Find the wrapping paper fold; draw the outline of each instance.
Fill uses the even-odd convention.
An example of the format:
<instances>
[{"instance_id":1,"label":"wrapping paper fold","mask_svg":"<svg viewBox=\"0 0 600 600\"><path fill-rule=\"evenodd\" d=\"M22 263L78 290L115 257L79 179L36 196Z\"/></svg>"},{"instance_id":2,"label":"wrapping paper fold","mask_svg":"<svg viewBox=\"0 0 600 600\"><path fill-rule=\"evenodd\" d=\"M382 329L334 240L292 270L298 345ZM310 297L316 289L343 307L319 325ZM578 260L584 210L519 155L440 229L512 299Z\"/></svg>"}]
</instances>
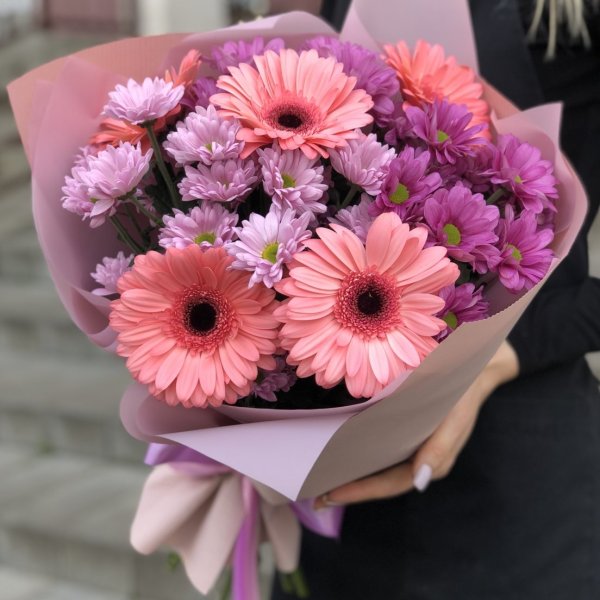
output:
<instances>
[{"instance_id":1,"label":"wrapping paper fold","mask_svg":"<svg viewBox=\"0 0 600 600\"><path fill-rule=\"evenodd\" d=\"M213 459L293 500L315 495L408 458L436 428L498 348L540 288L541 284L519 298L497 289L489 292L497 314L483 321L464 324L448 338L412 374L389 385L382 393L362 405L333 409L290 411L228 407L217 409L187 409L167 407L149 396L145 389L134 383L124 396L121 411L124 425L133 436L148 441L182 444ZM62 182L76 152L98 125L98 116L110 88L126 77L140 78L162 72L167 65L176 64L190 47L205 50L228 39L248 39L260 34L266 38L283 37L291 47L313 35L334 33L323 21L304 13L294 13L205 34L164 36L126 40L91 49L57 60L22 77L9 86L9 95L33 172L33 211L40 242L59 295L76 324L93 342L109 350L114 347L115 336L108 326L109 302L90 293L90 272L104 255L115 255L120 248L111 232L103 228L91 230L76 217L60 208ZM376 13L367 0L354 1L341 37L377 49L382 42L422 39L443 44L447 54L454 54L462 62L476 67L476 56L466 0L380 1ZM550 105L520 112L487 84L484 91L494 113L494 125L498 132L509 132L541 148L543 156L554 163L559 185L557 232L553 247L557 257L552 268L567 254L583 221L587 207L583 186L558 149L560 106Z\"/></svg>"}]
</instances>

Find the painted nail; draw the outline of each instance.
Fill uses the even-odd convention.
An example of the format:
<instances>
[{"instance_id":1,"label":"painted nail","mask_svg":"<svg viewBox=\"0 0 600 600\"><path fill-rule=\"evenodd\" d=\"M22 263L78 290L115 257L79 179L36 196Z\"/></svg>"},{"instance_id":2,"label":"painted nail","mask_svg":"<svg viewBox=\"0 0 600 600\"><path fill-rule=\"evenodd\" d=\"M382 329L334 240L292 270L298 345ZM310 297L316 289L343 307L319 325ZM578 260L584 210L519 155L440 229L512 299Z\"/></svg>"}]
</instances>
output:
<instances>
[{"instance_id":1,"label":"painted nail","mask_svg":"<svg viewBox=\"0 0 600 600\"><path fill-rule=\"evenodd\" d=\"M425 491L429 484L431 480L432 474L432 470L431 466L427 464L422 464L419 468L416 473L413 480L413 484L416 489L421 492Z\"/></svg>"}]
</instances>

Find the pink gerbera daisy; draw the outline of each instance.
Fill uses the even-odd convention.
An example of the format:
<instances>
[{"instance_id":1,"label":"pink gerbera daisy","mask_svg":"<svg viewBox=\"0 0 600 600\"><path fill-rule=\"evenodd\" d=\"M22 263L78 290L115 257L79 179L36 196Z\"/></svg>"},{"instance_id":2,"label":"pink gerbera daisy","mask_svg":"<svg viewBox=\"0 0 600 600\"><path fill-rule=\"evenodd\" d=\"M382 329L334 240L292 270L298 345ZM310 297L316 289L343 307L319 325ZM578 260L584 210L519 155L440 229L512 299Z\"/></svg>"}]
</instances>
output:
<instances>
[{"instance_id":1,"label":"pink gerbera daisy","mask_svg":"<svg viewBox=\"0 0 600 600\"><path fill-rule=\"evenodd\" d=\"M301 149L308 158L328 157L327 149L345 146L346 140L358 137L355 130L371 123L373 119L368 113L374 104L371 98L363 89L355 89L356 78L345 75L343 71L344 66L333 58L320 58L315 50L297 52L291 49L282 49L279 54L269 50L262 56L254 57L256 68L246 64L230 68L230 75L221 76L217 82L217 87L224 91L211 97L211 102L221 108L220 112L223 116L238 118L243 126L236 136L246 142L241 158L247 157L257 148L277 140L283 150Z\"/></svg>"},{"instance_id":2,"label":"pink gerbera daisy","mask_svg":"<svg viewBox=\"0 0 600 600\"><path fill-rule=\"evenodd\" d=\"M442 45L431 45L424 41L418 40L413 55L404 41L400 41L396 46L390 45L384 46L388 64L396 70L401 86L401 92L407 104L419 106L433 103L435 99L445 99L451 103L465 105L472 116L471 125L489 124L488 104L482 99L483 89L481 84L475 81L475 72L467 66L458 65L454 57L445 57ZM491 135L487 128L479 134L489 139Z\"/></svg>"},{"instance_id":3,"label":"pink gerbera daisy","mask_svg":"<svg viewBox=\"0 0 600 600\"><path fill-rule=\"evenodd\" d=\"M223 402L233 403L240 397L248 395L258 374L258 368L272 370L276 367L275 358L278 323L272 314L275 304L273 291L261 286L248 287L249 273L228 270L232 260L222 248L212 248L204 251L196 244L183 249L168 248L164 255L153 251L136 257L133 269L120 278L117 288L122 297L112 303L110 325L118 334L117 354L127 358L127 366L136 380L146 385L154 396L170 405L181 404L186 407L220 406Z\"/></svg>"},{"instance_id":4,"label":"pink gerbera daisy","mask_svg":"<svg viewBox=\"0 0 600 600\"><path fill-rule=\"evenodd\" d=\"M290 267L290 276L276 285L277 291L289 297L274 313L284 324L281 331L280 346L289 352L288 364L298 365L297 376L305 377L315 374L317 384L328 389L344 379L350 393L355 397L371 397L391 382L401 373L416 368L425 356L437 346L434 337L446 328L446 323L435 316L444 306L444 302L437 294L444 287L453 283L459 275L458 267L447 258L445 249L441 247L424 248L427 236L424 227L411 230L395 213L385 213L376 219L370 228L365 247L356 236L346 228L333 224L333 231L323 228L316 230L320 238L306 241L307 251L297 253Z\"/></svg>"}]
</instances>

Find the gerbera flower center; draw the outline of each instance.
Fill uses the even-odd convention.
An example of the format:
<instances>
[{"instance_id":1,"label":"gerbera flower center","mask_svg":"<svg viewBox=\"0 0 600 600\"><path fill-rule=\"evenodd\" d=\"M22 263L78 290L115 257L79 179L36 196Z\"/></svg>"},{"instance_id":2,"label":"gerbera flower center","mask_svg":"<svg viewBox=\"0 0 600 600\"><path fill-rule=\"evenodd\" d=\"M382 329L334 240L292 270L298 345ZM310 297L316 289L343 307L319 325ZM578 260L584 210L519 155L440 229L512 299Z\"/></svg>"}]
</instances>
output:
<instances>
[{"instance_id":1,"label":"gerbera flower center","mask_svg":"<svg viewBox=\"0 0 600 600\"><path fill-rule=\"evenodd\" d=\"M301 98L295 98L274 103L266 109L264 120L275 129L304 133L310 131L319 119L319 112L317 108L310 103L305 101Z\"/></svg>"},{"instance_id":2,"label":"gerbera flower center","mask_svg":"<svg viewBox=\"0 0 600 600\"><path fill-rule=\"evenodd\" d=\"M460 244L462 238L461 234L459 230L455 225L449 223L443 226L443 230L446 235L447 240L447 244L457 246Z\"/></svg>"},{"instance_id":3,"label":"gerbera flower center","mask_svg":"<svg viewBox=\"0 0 600 600\"><path fill-rule=\"evenodd\" d=\"M187 317L187 324L188 328L200 335L210 332L215 326L217 319L217 312L214 306L208 302L203 302L201 303L192 305L188 310Z\"/></svg>"},{"instance_id":4,"label":"gerbera flower center","mask_svg":"<svg viewBox=\"0 0 600 600\"><path fill-rule=\"evenodd\" d=\"M399 301L397 287L394 282L383 275L374 271L367 271L358 273L354 272L349 274L343 282L337 296L337 301L333 311L334 317L344 326L367 339L384 334L395 326L398 322Z\"/></svg>"},{"instance_id":5,"label":"gerbera flower center","mask_svg":"<svg viewBox=\"0 0 600 600\"><path fill-rule=\"evenodd\" d=\"M174 304L171 314L171 326L173 335L181 346L185 347L189 350L200 352L211 352L221 345L235 331L237 324L235 313L226 297L218 290L204 287L201 283L184 291Z\"/></svg>"}]
</instances>

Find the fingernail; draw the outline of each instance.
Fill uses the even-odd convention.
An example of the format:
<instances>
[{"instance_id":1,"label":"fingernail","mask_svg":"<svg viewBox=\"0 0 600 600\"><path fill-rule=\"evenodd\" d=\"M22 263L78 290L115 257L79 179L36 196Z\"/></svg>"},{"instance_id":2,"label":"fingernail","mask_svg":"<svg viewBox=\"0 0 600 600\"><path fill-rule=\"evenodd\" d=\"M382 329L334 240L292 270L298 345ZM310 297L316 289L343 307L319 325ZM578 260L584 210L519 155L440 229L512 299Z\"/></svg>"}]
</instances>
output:
<instances>
[{"instance_id":1,"label":"fingernail","mask_svg":"<svg viewBox=\"0 0 600 600\"><path fill-rule=\"evenodd\" d=\"M313 507L316 510L321 510L325 508L337 506L341 506L343 504L330 500L329 496L327 493L319 497L315 501Z\"/></svg>"},{"instance_id":2,"label":"fingernail","mask_svg":"<svg viewBox=\"0 0 600 600\"><path fill-rule=\"evenodd\" d=\"M427 464L422 464L418 469L413 479L413 484L416 489L421 492L425 491L429 484L431 480L432 474L432 470L431 466Z\"/></svg>"}]
</instances>

